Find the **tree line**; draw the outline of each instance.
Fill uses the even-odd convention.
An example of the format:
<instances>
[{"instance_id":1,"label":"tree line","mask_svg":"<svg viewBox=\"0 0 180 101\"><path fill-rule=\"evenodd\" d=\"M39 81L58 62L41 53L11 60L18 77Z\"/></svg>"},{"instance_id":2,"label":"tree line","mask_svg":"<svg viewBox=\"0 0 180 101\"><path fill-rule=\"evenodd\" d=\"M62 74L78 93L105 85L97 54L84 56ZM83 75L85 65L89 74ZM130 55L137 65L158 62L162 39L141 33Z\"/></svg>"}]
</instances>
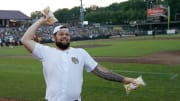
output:
<instances>
[{"instance_id":1,"label":"tree line","mask_svg":"<svg viewBox=\"0 0 180 101\"><path fill-rule=\"evenodd\" d=\"M144 21L146 20L146 16L147 8L148 7L147 3L149 0L129 0L124 2L118 3L114 3L106 7L102 7L94 6L96 5L84 9L84 20L85 20L91 23L113 24L126 24L132 21L142 20ZM53 12L58 21L62 23L79 23L80 21L80 7L74 7L71 9L64 8L62 9L58 9L54 12ZM175 20L176 14L180 13L180 0L164 0L166 4L170 6L171 20ZM31 13L31 17L34 19L39 17L41 16L41 12L39 11L35 11ZM163 0L150 0L151 1L155 3L158 3Z\"/></svg>"}]
</instances>

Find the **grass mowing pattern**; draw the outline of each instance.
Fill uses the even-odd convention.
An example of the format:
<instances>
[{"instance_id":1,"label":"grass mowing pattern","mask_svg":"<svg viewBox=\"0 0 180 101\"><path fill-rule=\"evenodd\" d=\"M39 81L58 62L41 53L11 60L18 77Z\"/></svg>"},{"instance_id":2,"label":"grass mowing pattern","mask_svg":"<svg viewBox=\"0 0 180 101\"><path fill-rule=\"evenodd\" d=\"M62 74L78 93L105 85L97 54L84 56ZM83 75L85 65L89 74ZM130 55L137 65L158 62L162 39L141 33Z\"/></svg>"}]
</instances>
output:
<instances>
[{"instance_id":1,"label":"grass mowing pattern","mask_svg":"<svg viewBox=\"0 0 180 101\"><path fill-rule=\"evenodd\" d=\"M105 41L93 41L93 40L91 41L83 42L83 46L85 44L97 45L95 44L103 44L110 45L106 47L90 48L86 48L89 53L93 56L108 56L117 57L122 56L120 57L135 56L142 56L152 54L158 52L165 51L180 50L179 43L180 45L180 40L144 40L126 41L117 40ZM81 42L77 42L72 45L79 46L77 45L82 45Z\"/></svg>"},{"instance_id":2,"label":"grass mowing pattern","mask_svg":"<svg viewBox=\"0 0 180 101\"><path fill-rule=\"evenodd\" d=\"M37 61L33 59L19 58L1 58L0 61L0 81L1 79L0 88L0 97L6 97L11 98L24 99L33 101L37 101L39 99L43 99L45 88L44 80L42 75L41 64L37 62Z\"/></svg>"},{"instance_id":3,"label":"grass mowing pattern","mask_svg":"<svg viewBox=\"0 0 180 101\"><path fill-rule=\"evenodd\" d=\"M104 66L121 74L128 76L136 77L142 75L147 84L147 86L139 89L133 92L128 96L126 94L122 84L118 83L110 82L99 78L90 73L84 73L84 84L82 94L82 100L85 101L180 101L179 93L180 95L180 79L179 75L180 71L180 65L163 65L141 64L124 64L104 63L100 63ZM8 57L4 58L0 58L0 97L7 97L11 98L24 99L32 101L44 101L45 89L45 85L44 80L42 74L42 70L41 63L35 59L27 57ZM93 44L108 44L112 46L93 48L87 48L88 51L94 56L141 56L152 53L161 51L176 50L180 50L179 46L180 42L179 40L132 40L128 41L114 40L97 40L87 41L74 42L71 44L75 46L77 45L88 44L86 45ZM0 48L0 55L11 55L15 56L22 55L30 55L25 49L20 46L15 48ZM172 79L173 74L177 74L178 76ZM130 72L123 72L126 71L136 71L136 73ZM157 73L163 73L161 74L156 74ZM150 74L154 72L155 74Z\"/></svg>"},{"instance_id":4,"label":"grass mowing pattern","mask_svg":"<svg viewBox=\"0 0 180 101\"><path fill-rule=\"evenodd\" d=\"M142 75L147 85L146 87L143 87L133 92L129 95L127 96L125 92L125 90L122 84L106 81L96 77L93 75L85 73L85 80L83 92L83 101L102 101L100 100L107 101L179 101L180 99L179 95L180 91L180 86L179 88L180 81L180 77L178 76L172 79L170 78L175 74L180 75L180 70L179 65L174 66L170 65L161 65L141 64L121 64L105 63L101 63L105 66L112 70L116 70L117 73L122 74L127 76L136 77L140 75ZM133 73L121 72L122 71L135 71L138 73ZM153 74L148 74L150 73L155 73ZM161 73L163 74L158 74Z\"/></svg>"},{"instance_id":5,"label":"grass mowing pattern","mask_svg":"<svg viewBox=\"0 0 180 101\"><path fill-rule=\"evenodd\" d=\"M140 64L123 64L105 63L101 63L102 65L107 67L112 70L120 74L133 77L138 77L136 76L142 75L147 84L147 86L139 89L133 92L128 96L126 94L122 84L120 83L108 82L110 81L103 80L97 77L90 73L84 73L84 83L82 95L82 100L85 101L101 101L99 100L108 101L120 101L116 99L123 99L123 101L171 101L169 100L178 101L178 99L180 99L179 95L180 91L180 87L179 86L180 82L180 78L178 75L175 79L171 79L172 74L178 74L179 76L180 71L179 65L162 65ZM42 76L41 65L40 63L33 59L17 59L13 58L11 59L7 58L9 59L0 59L0 80L1 78L0 88L1 92L0 93L0 97L6 97L22 99L26 99L32 101L43 101L44 94L45 90L44 80ZM136 73L120 72L122 71L136 71L140 73ZM148 74L149 72L158 73L168 73L166 74ZM145 73L142 74L141 72L147 72L147 74Z\"/></svg>"}]
</instances>

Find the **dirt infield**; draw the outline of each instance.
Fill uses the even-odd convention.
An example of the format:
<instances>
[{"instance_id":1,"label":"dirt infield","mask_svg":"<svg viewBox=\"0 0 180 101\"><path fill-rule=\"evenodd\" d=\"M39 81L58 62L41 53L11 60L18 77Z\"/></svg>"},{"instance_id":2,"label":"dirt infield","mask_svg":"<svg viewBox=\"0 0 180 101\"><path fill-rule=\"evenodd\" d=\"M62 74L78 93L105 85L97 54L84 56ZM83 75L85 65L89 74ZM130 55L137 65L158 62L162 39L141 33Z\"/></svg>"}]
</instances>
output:
<instances>
[{"instance_id":1,"label":"dirt infield","mask_svg":"<svg viewBox=\"0 0 180 101\"><path fill-rule=\"evenodd\" d=\"M157 53L142 57L94 57L95 60L99 62L105 62L120 63L132 63L147 64L180 64L180 50L178 51L169 51L161 52ZM30 55L0 55L0 58L34 58Z\"/></svg>"},{"instance_id":2,"label":"dirt infield","mask_svg":"<svg viewBox=\"0 0 180 101\"><path fill-rule=\"evenodd\" d=\"M133 63L148 64L180 64L180 51L165 51L167 52L163 52L152 54L147 56L141 57L95 57L95 61L96 60L100 62L106 62L121 63Z\"/></svg>"},{"instance_id":3,"label":"dirt infield","mask_svg":"<svg viewBox=\"0 0 180 101\"><path fill-rule=\"evenodd\" d=\"M4 98L0 98L0 101L28 101L26 100L20 100L16 99Z\"/></svg>"}]
</instances>

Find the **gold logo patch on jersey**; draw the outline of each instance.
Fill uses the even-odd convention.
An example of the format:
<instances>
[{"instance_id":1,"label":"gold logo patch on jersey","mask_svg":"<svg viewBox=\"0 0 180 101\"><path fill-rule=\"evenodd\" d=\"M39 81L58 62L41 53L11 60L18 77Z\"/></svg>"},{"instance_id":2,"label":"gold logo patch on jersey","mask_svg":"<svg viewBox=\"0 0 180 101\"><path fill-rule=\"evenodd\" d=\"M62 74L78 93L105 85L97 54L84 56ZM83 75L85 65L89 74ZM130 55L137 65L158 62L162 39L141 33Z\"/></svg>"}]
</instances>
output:
<instances>
[{"instance_id":1,"label":"gold logo patch on jersey","mask_svg":"<svg viewBox=\"0 0 180 101\"><path fill-rule=\"evenodd\" d=\"M78 58L74 57L72 57L72 61L74 64L78 64L79 62Z\"/></svg>"}]
</instances>

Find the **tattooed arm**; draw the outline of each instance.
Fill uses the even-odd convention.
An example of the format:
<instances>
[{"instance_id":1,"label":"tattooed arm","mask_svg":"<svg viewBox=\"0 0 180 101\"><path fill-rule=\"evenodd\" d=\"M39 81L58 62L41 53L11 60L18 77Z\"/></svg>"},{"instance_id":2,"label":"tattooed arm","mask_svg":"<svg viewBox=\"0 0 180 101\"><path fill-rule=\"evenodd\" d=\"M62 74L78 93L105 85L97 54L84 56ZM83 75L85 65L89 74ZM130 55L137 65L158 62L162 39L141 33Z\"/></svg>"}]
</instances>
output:
<instances>
[{"instance_id":1,"label":"tattooed arm","mask_svg":"<svg viewBox=\"0 0 180 101\"><path fill-rule=\"evenodd\" d=\"M135 83L134 78L129 78L115 73L111 71L106 68L99 65L92 71L92 72L96 75L106 80L118 82L121 82L127 84L131 83Z\"/></svg>"}]
</instances>

